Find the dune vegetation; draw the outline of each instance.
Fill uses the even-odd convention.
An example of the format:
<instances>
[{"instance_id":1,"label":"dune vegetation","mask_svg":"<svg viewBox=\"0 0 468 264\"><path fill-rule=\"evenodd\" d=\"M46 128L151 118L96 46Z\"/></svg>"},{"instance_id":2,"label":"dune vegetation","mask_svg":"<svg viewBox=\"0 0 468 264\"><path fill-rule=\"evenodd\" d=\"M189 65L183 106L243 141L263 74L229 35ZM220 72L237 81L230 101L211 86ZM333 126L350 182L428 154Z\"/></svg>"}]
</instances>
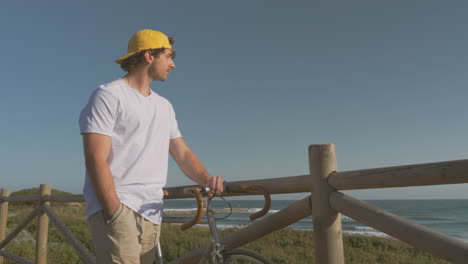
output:
<instances>
[{"instance_id":1,"label":"dune vegetation","mask_svg":"<svg viewBox=\"0 0 468 264\"><path fill-rule=\"evenodd\" d=\"M437 257L399 241L387 238L356 235L344 235L345 260L347 264L382 263L434 264L439 263L450 263ZM270 234L258 240L245 245L244 248L258 252L276 263L315 263L314 256L314 243L312 239L312 231L301 231L286 228ZM205 227L195 227L187 231L181 231L178 225L172 224L163 224L161 236L161 244L165 261L170 261L206 244L209 240L209 230ZM89 250L93 251L89 233L85 219L84 207L76 204L66 205L55 204L53 208L68 228ZM65 240L60 233L51 222L49 226L48 257L48 263L83 263L77 253ZM6 246L5 251L33 260L35 253L35 233L37 220L34 220L11 242ZM33 208L31 204L16 204L11 203L9 207L9 214L7 226L9 233L13 230L19 222L29 214ZM237 229L221 230L221 235L225 235ZM16 263L11 260L5 259L5 263Z\"/></svg>"}]
</instances>

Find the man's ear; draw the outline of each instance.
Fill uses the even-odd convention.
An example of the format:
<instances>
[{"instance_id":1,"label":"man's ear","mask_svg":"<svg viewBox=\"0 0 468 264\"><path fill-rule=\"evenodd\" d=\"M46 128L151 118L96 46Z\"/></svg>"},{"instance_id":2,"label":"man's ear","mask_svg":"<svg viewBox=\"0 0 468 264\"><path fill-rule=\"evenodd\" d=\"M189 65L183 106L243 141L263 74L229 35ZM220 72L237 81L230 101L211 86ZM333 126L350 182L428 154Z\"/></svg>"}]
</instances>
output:
<instances>
[{"instance_id":1,"label":"man's ear","mask_svg":"<svg viewBox=\"0 0 468 264\"><path fill-rule=\"evenodd\" d=\"M150 51L146 51L144 54L144 58L147 63L150 64L152 63L154 59L155 59L153 55Z\"/></svg>"}]
</instances>

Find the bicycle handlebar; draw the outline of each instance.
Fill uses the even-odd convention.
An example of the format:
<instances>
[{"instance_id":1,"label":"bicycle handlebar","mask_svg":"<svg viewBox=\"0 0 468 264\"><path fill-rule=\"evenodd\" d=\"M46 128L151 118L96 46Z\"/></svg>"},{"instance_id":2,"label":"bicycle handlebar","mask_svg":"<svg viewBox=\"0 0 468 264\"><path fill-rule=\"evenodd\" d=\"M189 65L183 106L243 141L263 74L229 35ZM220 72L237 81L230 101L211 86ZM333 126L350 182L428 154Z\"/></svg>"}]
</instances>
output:
<instances>
[{"instance_id":1,"label":"bicycle handlebar","mask_svg":"<svg viewBox=\"0 0 468 264\"><path fill-rule=\"evenodd\" d=\"M240 193L259 192L264 195L265 203L263 209L255 213L250 216L250 220L252 221L261 217L265 215L269 210L271 206L271 199L270 194L264 187L257 185L241 185L237 186L226 186L225 191L226 194L233 193ZM202 218L204 214L204 208L203 195L209 194L208 193L207 189L203 187L189 187L184 189L184 193L193 195L197 201L197 213L194 218L187 222L181 225L181 229L185 230L190 228L199 222Z\"/></svg>"},{"instance_id":2,"label":"bicycle handlebar","mask_svg":"<svg viewBox=\"0 0 468 264\"><path fill-rule=\"evenodd\" d=\"M240 185L238 186L230 186L226 187L226 192L229 193L248 193L249 191L254 192L259 192L263 194L265 203L263 209L253 214L249 217L251 221L253 221L267 214L271 206L271 200L270 193L263 186L257 185Z\"/></svg>"},{"instance_id":3,"label":"bicycle handlebar","mask_svg":"<svg viewBox=\"0 0 468 264\"><path fill-rule=\"evenodd\" d=\"M193 219L185 223L184 223L180 226L181 230L185 230L190 228L199 222L202 218L204 214L204 206L203 197L201 193L202 189L199 187L190 187L184 189L184 193L187 194L191 194L196 198L197 202L197 213Z\"/></svg>"}]
</instances>

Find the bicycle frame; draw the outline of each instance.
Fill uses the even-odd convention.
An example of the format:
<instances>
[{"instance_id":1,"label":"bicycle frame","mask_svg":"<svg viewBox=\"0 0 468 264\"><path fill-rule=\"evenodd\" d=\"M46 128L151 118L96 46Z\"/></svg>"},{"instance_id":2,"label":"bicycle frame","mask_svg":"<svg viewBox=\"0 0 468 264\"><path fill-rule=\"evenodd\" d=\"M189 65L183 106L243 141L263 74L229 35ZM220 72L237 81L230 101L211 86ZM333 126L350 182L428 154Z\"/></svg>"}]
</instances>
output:
<instances>
[{"instance_id":1,"label":"bicycle frame","mask_svg":"<svg viewBox=\"0 0 468 264\"><path fill-rule=\"evenodd\" d=\"M212 264L220 264L224 262L223 257L224 246L219 238L214 211L211 206L211 202L214 197L213 196L207 197L206 212L204 210L203 195L207 195L210 191L209 188L203 187L192 187L184 189L184 193L191 194L196 198L198 207L197 214L193 219L181 225L181 229L185 230L193 226L199 222L205 214L211 234L211 242L207 249L207 251L203 254L199 263L205 263L210 256ZM271 205L270 193L260 186L226 186L226 193L260 193L264 195L265 201L264 208L260 211L251 215L249 219L253 220L259 218L267 213ZM157 249L157 256L161 264L163 263L162 252L158 242ZM230 203L225 200L228 204Z\"/></svg>"},{"instance_id":2,"label":"bicycle frame","mask_svg":"<svg viewBox=\"0 0 468 264\"><path fill-rule=\"evenodd\" d=\"M219 263L223 263L223 257L221 252L225 249L219 238L215 219L214 212L211 208L211 202L213 198L214 197L209 197L211 198L206 198L208 199L207 204L206 215L211 234L212 240L211 248L211 255L212 263L215 264Z\"/></svg>"}]
</instances>

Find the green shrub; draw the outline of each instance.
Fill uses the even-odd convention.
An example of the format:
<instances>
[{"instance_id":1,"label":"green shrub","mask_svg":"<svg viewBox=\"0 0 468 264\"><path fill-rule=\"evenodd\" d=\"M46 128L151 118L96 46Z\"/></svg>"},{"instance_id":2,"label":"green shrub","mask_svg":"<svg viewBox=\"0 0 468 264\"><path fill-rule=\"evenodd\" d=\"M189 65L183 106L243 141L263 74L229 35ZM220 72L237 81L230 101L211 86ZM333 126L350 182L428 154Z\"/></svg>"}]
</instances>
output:
<instances>
[{"instance_id":1,"label":"green shrub","mask_svg":"<svg viewBox=\"0 0 468 264\"><path fill-rule=\"evenodd\" d=\"M382 263L441 264L450 263L395 239L376 237L371 237L356 235L343 235L345 262L349 264ZM286 228L272 233L251 243L246 244L243 248L255 251L277 263L315 263L314 250L314 244L311 231L294 230ZM161 245L165 261L170 261L178 258L191 251L207 244L210 240L209 228L201 227L195 227L187 231L181 231L178 225L170 224L163 224L161 235ZM90 240L90 234L85 219L85 211L83 206L54 206L53 209L71 232L92 252L92 244ZM51 221L50 223L48 245L48 263L82 263L76 251L70 246L61 233ZM33 260L35 255L35 233L38 219L34 219L25 229L24 234L8 244L5 251ZM33 210L32 206L24 205L10 208L8 222L9 232ZM220 231L221 237L238 230L234 228ZM10 260L5 260L5 263L15 263Z\"/></svg>"}]
</instances>

